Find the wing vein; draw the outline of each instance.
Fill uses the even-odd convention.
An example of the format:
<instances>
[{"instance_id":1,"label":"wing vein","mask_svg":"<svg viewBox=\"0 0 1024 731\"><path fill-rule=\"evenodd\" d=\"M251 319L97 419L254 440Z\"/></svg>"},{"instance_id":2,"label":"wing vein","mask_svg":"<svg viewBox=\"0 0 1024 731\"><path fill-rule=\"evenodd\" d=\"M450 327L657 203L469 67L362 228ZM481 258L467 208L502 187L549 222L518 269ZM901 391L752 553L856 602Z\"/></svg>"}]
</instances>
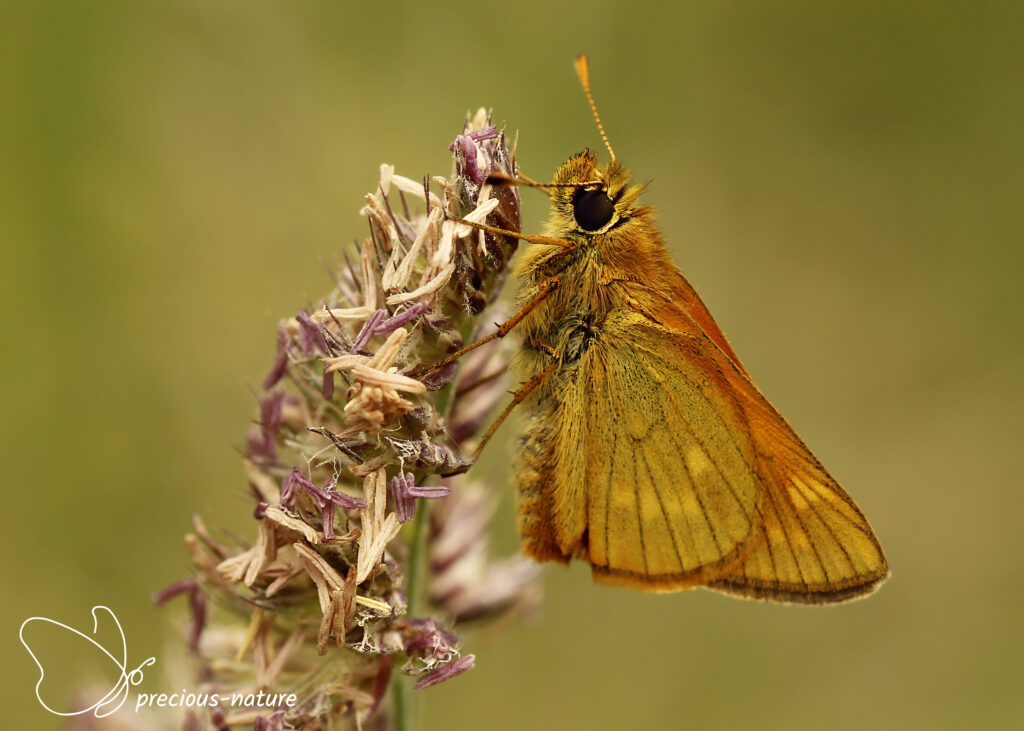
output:
<instances>
[{"instance_id":1,"label":"wing vein","mask_svg":"<svg viewBox=\"0 0 1024 731\"><path fill-rule=\"evenodd\" d=\"M854 576L858 573L851 556L830 525L823 520L819 512L811 501L807 501L808 507L818 520L842 552L847 561ZM828 573L823 563L822 565L827 577Z\"/></svg>"},{"instance_id":2,"label":"wing vein","mask_svg":"<svg viewBox=\"0 0 1024 731\"><path fill-rule=\"evenodd\" d=\"M788 546L801 581L807 591L810 592L810 588L799 560L797 552L794 547L781 512L776 501L775 496L772 490L768 489L764 493L771 502L787 545ZM770 540L766 530L766 540Z\"/></svg>"},{"instance_id":3,"label":"wing vein","mask_svg":"<svg viewBox=\"0 0 1024 731\"><path fill-rule=\"evenodd\" d=\"M766 525L766 521L760 504L758 507L758 513L761 520L761 524L760 527L764 537L765 547L769 557L772 567L772 572L774 576L779 577L779 570L777 561L775 556L775 552L772 549L771 541L768 536Z\"/></svg>"},{"instance_id":4,"label":"wing vein","mask_svg":"<svg viewBox=\"0 0 1024 731\"><path fill-rule=\"evenodd\" d=\"M736 490L711 451L707 449L705 444L700 440L694 429L690 427L689 423L683 420L684 428L703 449L704 454L720 476L722 480L726 485L730 494L743 514L748 523L753 527L752 522L739 497ZM682 455L683 446L678 441L675 433L669 430L671 437ZM689 469L684 458L683 458L683 463L686 467L689 475ZM743 462L749 466L744 457Z\"/></svg>"},{"instance_id":5,"label":"wing vein","mask_svg":"<svg viewBox=\"0 0 1024 731\"><path fill-rule=\"evenodd\" d=\"M664 503L649 463L646 454L640 453L649 477L654 488L655 494L658 500L659 508L666 523L669 533L672 538L673 545L679 564L681 573L685 571L684 564L679 549L678 539L673 528L672 523L664 506Z\"/></svg>"},{"instance_id":6,"label":"wing vein","mask_svg":"<svg viewBox=\"0 0 1024 731\"><path fill-rule=\"evenodd\" d=\"M794 517L799 524L805 535L821 570L827 581L831 581L829 574L828 569L823 561L816 545L806 524L799 511L785 495L781 497L788 502Z\"/></svg>"},{"instance_id":7,"label":"wing vein","mask_svg":"<svg viewBox=\"0 0 1024 731\"><path fill-rule=\"evenodd\" d=\"M864 527L861 523L852 519L828 501L829 498L836 495L835 491L830 493L825 490L824 485L820 485L813 480L802 480L802 484L819 497L825 498L824 502L826 507L869 539L873 538L871 532ZM817 489L820 486L821 490Z\"/></svg>"},{"instance_id":8,"label":"wing vein","mask_svg":"<svg viewBox=\"0 0 1024 731\"><path fill-rule=\"evenodd\" d=\"M681 460L690 482L693 487L693 493L700 507L702 516L709 529L712 538L717 546L720 558L725 555L722 545L715 528L708 516L706 507L697 488L697 483L691 470L685 459ZM672 440L675 441L674 435Z\"/></svg>"},{"instance_id":9,"label":"wing vein","mask_svg":"<svg viewBox=\"0 0 1024 731\"><path fill-rule=\"evenodd\" d=\"M726 475L712 454L698 436L687 420L681 419L684 426L697 443L703 448L705 454L712 463L728 488L733 498L747 519L748 523L751 523L737 492L735 487ZM676 373L685 381L710 404L703 392L685 373L677 370ZM718 420L724 430L728 433L732 431L729 426L714 407L709 410ZM757 474L741 450L737 450L741 460L751 474ZM666 394L679 406L675 396L666 390ZM685 413L684 409L678 408L677 413ZM740 408L740 413L746 414ZM749 438L749 423L747 435ZM668 432L675 434L672 430ZM677 441L677 447L680 446Z\"/></svg>"},{"instance_id":10,"label":"wing vein","mask_svg":"<svg viewBox=\"0 0 1024 731\"><path fill-rule=\"evenodd\" d=\"M633 491L636 517L637 517L638 533L640 543L641 555L643 559L644 569L644 575L649 575L648 563L644 538L643 521L641 514L640 501L640 496L637 488L638 482L637 459L632 460L634 474L633 487Z\"/></svg>"}]
</instances>

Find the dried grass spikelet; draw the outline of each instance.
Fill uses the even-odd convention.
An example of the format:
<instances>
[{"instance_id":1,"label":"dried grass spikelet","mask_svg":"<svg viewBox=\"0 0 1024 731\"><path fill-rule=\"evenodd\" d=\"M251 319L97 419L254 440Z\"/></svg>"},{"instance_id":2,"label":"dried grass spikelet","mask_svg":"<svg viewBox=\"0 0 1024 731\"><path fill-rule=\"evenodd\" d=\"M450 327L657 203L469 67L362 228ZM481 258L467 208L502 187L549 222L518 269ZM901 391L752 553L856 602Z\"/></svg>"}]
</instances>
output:
<instances>
[{"instance_id":1,"label":"dried grass spikelet","mask_svg":"<svg viewBox=\"0 0 1024 731\"><path fill-rule=\"evenodd\" d=\"M259 423L251 430L243 463L257 521L251 545L214 540L200 520L186 540L197 575L159 594L159 602L182 593L192 601L194 642L204 688L211 692L294 691L301 699L295 708L228 710L190 717L195 728L253 724L257 728L360 726L369 719L386 728L392 716L384 697L394 669L420 676L416 688L431 686L472 668L475 656L462 654L455 629L461 620L498 615L537 602L536 568L520 559L499 565L495 575L486 557L486 534L491 512L478 488L466 488L464 479L437 483L439 475L465 464L463 450L494 410L504 390L504 362L499 341L474 351L460 366L451 365L420 380L410 376L487 331L501 315L492 309L517 242L454 222L455 216L519 231L519 193L513 186L489 187L488 173L516 174L504 135L481 109L451 144L455 168L448 178L409 179L382 164L379 183L363 204L370 231L339 264L333 291L314 306L279 324L275 361L262 386ZM439 617L406 615L411 530L402 530L428 499L438 501L428 538L431 603L422 609ZM207 623L207 602L213 603L215 616Z\"/></svg>"}]
</instances>

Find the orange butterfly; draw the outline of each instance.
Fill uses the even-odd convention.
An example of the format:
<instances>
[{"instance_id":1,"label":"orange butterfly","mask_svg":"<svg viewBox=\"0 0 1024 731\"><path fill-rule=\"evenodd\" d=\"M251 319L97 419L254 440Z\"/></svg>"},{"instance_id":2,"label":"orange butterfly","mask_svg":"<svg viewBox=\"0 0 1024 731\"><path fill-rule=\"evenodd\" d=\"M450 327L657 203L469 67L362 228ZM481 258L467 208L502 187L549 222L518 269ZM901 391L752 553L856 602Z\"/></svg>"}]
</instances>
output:
<instances>
[{"instance_id":1,"label":"orange butterfly","mask_svg":"<svg viewBox=\"0 0 1024 731\"><path fill-rule=\"evenodd\" d=\"M756 386L692 286L675 267L652 220L652 209L639 204L641 189L614 157L590 94L585 56L576 66L612 161L602 168L588 150L561 165L550 185L523 178L490 181L539 187L552 197L552 215L547 236L527 236L479 224L473 226L533 243L518 268L521 310L491 337L503 336L515 326L523 341L519 367L526 380L503 417L519 402L527 412L517 462L517 515L524 553L541 560L583 559L591 564L595 581L649 591L671 591L700 586L743 597L797 603L835 603L870 593L889 576L883 551L864 515ZM441 362L449 362L480 343L474 343Z\"/></svg>"}]
</instances>

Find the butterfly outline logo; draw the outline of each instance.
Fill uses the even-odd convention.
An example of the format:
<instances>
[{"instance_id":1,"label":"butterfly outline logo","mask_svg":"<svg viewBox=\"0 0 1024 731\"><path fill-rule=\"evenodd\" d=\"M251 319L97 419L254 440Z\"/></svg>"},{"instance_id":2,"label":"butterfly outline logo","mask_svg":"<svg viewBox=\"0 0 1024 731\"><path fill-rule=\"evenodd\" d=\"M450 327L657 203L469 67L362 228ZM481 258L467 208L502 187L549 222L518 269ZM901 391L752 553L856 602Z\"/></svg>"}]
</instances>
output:
<instances>
[{"instance_id":1,"label":"butterfly outline logo","mask_svg":"<svg viewBox=\"0 0 1024 731\"><path fill-rule=\"evenodd\" d=\"M121 660L119 661L112 653L90 636L72 627L45 617L30 617L21 624L19 631L19 639L39 670L40 676L35 686L36 697L42 707L52 714L65 717L82 715L91 711L96 718L104 718L119 710L127 700L129 687L140 685L143 679L143 668L153 665L157 660L151 656L130 672L126 672L127 660L126 640L121 624L111 609L102 605L97 605L92 608L91 613L94 621L92 635L97 634L99 626L98 610L104 610L113 621L121 638ZM26 626L35 621L45 622L64 629L88 641L109 658L120 669L120 676L111 690L91 706L81 710L69 712L57 711L47 705L40 695L40 687L45 677L45 671L41 663L25 639L24 634Z\"/></svg>"}]
</instances>

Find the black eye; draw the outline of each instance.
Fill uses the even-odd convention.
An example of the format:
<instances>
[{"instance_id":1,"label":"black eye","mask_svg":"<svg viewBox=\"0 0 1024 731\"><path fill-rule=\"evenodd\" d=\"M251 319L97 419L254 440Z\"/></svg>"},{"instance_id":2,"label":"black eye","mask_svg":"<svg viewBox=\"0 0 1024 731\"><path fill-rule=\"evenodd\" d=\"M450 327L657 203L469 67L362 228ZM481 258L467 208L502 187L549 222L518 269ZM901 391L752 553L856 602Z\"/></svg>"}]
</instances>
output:
<instances>
[{"instance_id":1,"label":"black eye","mask_svg":"<svg viewBox=\"0 0 1024 731\"><path fill-rule=\"evenodd\" d=\"M576 190L573 197L573 207L575 219L580 228L586 231L598 231L612 220L615 210L612 202L603 189L580 189Z\"/></svg>"}]
</instances>

